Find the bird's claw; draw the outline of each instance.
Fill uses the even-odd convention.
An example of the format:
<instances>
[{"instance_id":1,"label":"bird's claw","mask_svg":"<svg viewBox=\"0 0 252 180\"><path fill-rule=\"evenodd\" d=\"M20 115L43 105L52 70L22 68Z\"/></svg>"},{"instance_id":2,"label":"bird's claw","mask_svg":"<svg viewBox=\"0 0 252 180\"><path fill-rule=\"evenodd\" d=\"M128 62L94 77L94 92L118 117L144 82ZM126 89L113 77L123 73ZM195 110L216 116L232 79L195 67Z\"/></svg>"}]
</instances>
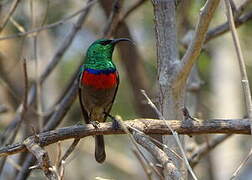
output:
<instances>
[{"instance_id":1,"label":"bird's claw","mask_svg":"<svg viewBox=\"0 0 252 180\"><path fill-rule=\"evenodd\" d=\"M120 124L119 123L116 119L117 118L112 117L114 118L110 118L112 119L112 129L116 130L120 128Z\"/></svg>"},{"instance_id":2,"label":"bird's claw","mask_svg":"<svg viewBox=\"0 0 252 180\"><path fill-rule=\"evenodd\" d=\"M94 128L99 128L99 122L97 121L91 121L90 124L92 124Z\"/></svg>"},{"instance_id":3,"label":"bird's claw","mask_svg":"<svg viewBox=\"0 0 252 180\"><path fill-rule=\"evenodd\" d=\"M119 123L116 119L116 118L109 114L110 113L104 112L105 115L109 117L112 121L112 129L114 129L115 130L120 128L120 124Z\"/></svg>"}]
</instances>

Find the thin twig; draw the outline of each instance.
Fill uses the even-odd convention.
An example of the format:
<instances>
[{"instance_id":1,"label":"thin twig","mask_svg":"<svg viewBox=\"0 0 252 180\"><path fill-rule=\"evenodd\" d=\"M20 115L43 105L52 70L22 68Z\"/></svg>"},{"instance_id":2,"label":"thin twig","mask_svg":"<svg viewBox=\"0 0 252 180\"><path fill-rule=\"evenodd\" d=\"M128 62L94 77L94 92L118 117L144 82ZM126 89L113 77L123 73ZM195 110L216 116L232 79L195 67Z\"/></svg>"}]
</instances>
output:
<instances>
[{"instance_id":1,"label":"thin twig","mask_svg":"<svg viewBox=\"0 0 252 180\"><path fill-rule=\"evenodd\" d=\"M14 0L14 1L11 6L10 9L6 15L3 20L3 22L0 26L0 33L1 33L3 29L4 29L13 13L14 13L18 5L21 0Z\"/></svg>"},{"instance_id":2,"label":"thin twig","mask_svg":"<svg viewBox=\"0 0 252 180\"><path fill-rule=\"evenodd\" d=\"M57 26L65 24L67 21L84 12L88 10L86 9L89 9L93 4L97 2L97 0L93 0L84 7L72 14L54 23L38 28L28 31L21 33L19 33L2 37L0 37L0 41L2 40L6 40L16 38L33 34L56 27Z\"/></svg>"},{"instance_id":3,"label":"thin twig","mask_svg":"<svg viewBox=\"0 0 252 180\"><path fill-rule=\"evenodd\" d=\"M139 7L145 2L148 0L137 0L139 1L135 2L135 4L133 4L128 10L127 8L127 12L126 10L120 17L119 22L120 23L126 19L129 15Z\"/></svg>"},{"instance_id":4,"label":"thin twig","mask_svg":"<svg viewBox=\"0 0 252 180\"><path fill-rule=\"evenodd\" d=\"M139 1L135 2L135 4L134 4L128 9L123 13L121 13L120 17L119 15L119 19L117 23L118 24L115 24L114 28L115 30L118 29L119 26L123 24L121 23L124 22L131 13L132 15L132 12L139 8L143 3L147 1L148 0L137 0Z\"/></svg>"},{"instance_id":5,"label":"thin twig","mask_svg":"<svg viewBox=\"0 0 252 180\"><path fill-rule=\"evenodd\" d=\"M65 95L63 96L62 97L58 104L58 110L53 113L47 121L46 125L44 127L43 131L46 131L51 130L57 127L72 105L77 95L78 89L78 80L77 82L76 80L72 82L72 84ZM17 180L21 180L28 176L30 171L28 168L30 167L35 160L32 155L28 155L28 156L24 162L22 167L22 171L20 171L17 177Z\"/></svg>"},{"instance_id":6,"label":"thin twig","mask_svg":"<svg viewBox=\"0 0 252 180\"><path fill-rule=\"evenodd\" d=\"M151 177L152 173L150 169L149 169L147 164L146 163L142 158L139 153L136 149L132 149L133 154L134 154L140 163L146 175L148 180L152 180L152 175Z\"/></svg>"},{"instance_id":7,"label":"thin twig","mask_svg":"<svg viewBox=\"0 0 252 180\"><path fill-rule=\"evenodd\" d=\"M81 28L81 27L85 20L91 7L97 0L89 0L86 6L85 5L85 10L83 10L72 29L68 36L66 37L62 43L62 45L60 46L51 60L51 63L50 63L42 74L40 78L40 82L42 83L48 76L53 70L60 60L60 59L67 50L72 42L76 34Z\"/></svg>"},{"instance_id":8,"label":"thin twig","mask_svg":"<svg viewBox=\"0 0 252 180\"><path fill-rule=\"evenodd\" d=\"M212 29L210 29L207 33L205 43L206 43L211 40L220 36L229 31L229 25L227 21L226 23L224 23ZM236 18L235 21L235 25L237 28L244 24L252 19L252 11L249 12Z\"/></svg>"},{"instance_id":9,"label":"thin twig","mask_svg":"<svg viewBox=\"0 0 252 180\"><path fill-rule=\"evenodd\" d=\"M77 139L74 139L73 143L71 145L67 150L63 156L58 162L57 166L58 168L61 167L63 161L64 163L67 158L74 150L78 144L80 140L80 138L75 138Z\"/></svg>"},{"instance_id":10,"label":"thin twig","mask_svg":"<svg viewBox=\"0 0 252 180\"><path fill-rule=\"evenodd\" d=\"M249 4L252 3L252 1L250 0L246 0L237 8L236 9L236 13L235 11L236 15L240 15L242 13L246 7L249 7Z\"/></svg>"},{"instance_id":11,"label":"thin twig","mask_svg":"<svg viewBox=\"0 0 252 180\"><path fill-rule=\"evenodd\" d=\"M182 176L178 169L176 167L172 162L165 152L163 151L159 148L153 143L148 139L140 134L134 131L133 134L134 139L140 144L149 152L161 163L165 173L164 173L166 178L167 176L168 175L171 179L176 180L182 180Z\"/></svg>"},{"instance_id":12,"label":"thin twig","mask_svg":"<svg viewBox=\"0 0 252 180\"><path fill-rule=\"evenodd\" d=\"M33 48L32 46L34 61L35 78L36 90L36 109L38 113L37 112L38 122L38 127L39 131L41 131L43 126L43 117L39 115L42 114L43 114L42 105L42 94L41 89L42 91L42 86L39 81L39 73L40 71L37 52L38 33L36 33L32 38L32 42ZM36 26L35 11L35 5L33 0L30 0L30 8L31 24L31 29L34 29Z\"/></svg>"},{"instance_id":13,"label":"thin twig","mask_svg":"<svg viewBox=\"0 0 252 180\"><path fill-rule=\"evenodd\" d=\"M63 180L64 179L63 176L64 178L65 168L65 161L62 161L61 165L62 163L61 168L62 166L59 176L60 177L59 180Z\"/></svg>"},{"instance_id":14,"label":"thin twig","mask_svg":"<svg viewBox=\"0 0 252 180\"><path fill-rule=\"evenodd\" d=\"M230 28L232 36L234 43L235 49L236 51L239 64L240 71L242 80L241 79L244 94L245 98L246 106L248 117L252 120L252 103L250 87L246 70L245 60L244 60L240 44L237 32L235 27L232 10L230 4L229 0L225 0L226 8L227 9L226 13ZM251 134L252 132L252 122L251 123Z\"/></svg>"},{"instance_id":15,"label":"thin twig","mask_svg":"<svg viewBox=\"0 0 252 180\"><path fill-rule=\"evenodd\" d=\"M19 31L23 33L27 32L26 31L24 27L20 24L13 18L11 16L10 21L17 29Z\"/></svg>"},{"instance_id":16,"label":"thin twig","mask_svg":"<svg viewBox=\"0 0 252 180\"><path fill-rule=\"evenodd\" d=\"M145 136L145 137L150 139L150 140L154 142L160 146L174 154L175 156L182 160L184 159L177 153L173 150L168 147L167 145L160 142L154 138L145 134L139 130L133 127L129 126L127 127L137 132L143 136Z\"/></svg>"},{"instance_id":17,"label":"thin twig","mask_svg":"<svg viewBox=\"0 0 252 180\"><path fill-rule=\"evenodd\" d=\"M130 140L135 147L136 149L143 158L148 166L149 169L154 171L160 178L161 179L163 179L163 177L157 169L153 164L153 163L148 160L140 149L138 144L134 137L127 128L128 126L123 122L119 116L116 116L116 119L119 123L123 130L128 136Z\"/></svg>"},{"instance_id":18,"label":"thin twig","mask_svg":"<svg viewBox=\"0 0 252 180\"><path fill-rule=\"evenodd\" d=\"M177 132L173 130L169 124L162 115L160 111L159 111L155 105L150 99L147 95L144 90L141 90L142 94L144 95L147 100L149 105L155 110L159 117L161 119L165 121L165 123L171 132L182 154L183 159L185 164L187 168L191 174L193 178L193 179L197 180L197 178L192 169L187 159L186 154L181 143Z\"/></svg>"},{"instance_id":19,"label":"thin twig","mask_svg":"<svg viewBox=\"0 0 252 180\"><path fill-rule=\"evenodd\" d=\"M249 153L241 163L239 166L232 175L230 179L231 179L231 180L236 178L240 171L245 165L249 159L252 155L252 147Z\"/></svg>"},{"instance_id":20,"label":"thin twig","mask_svg":"<svg viewBox=\"0 0 252 180\"><path fill-rule=\"evenodd\" d=\"M62 151L61 147L61 143L60 140L57 144L57 154L56 165L58 166L56 166L58 170L59 166L57 164L60 164L60 162Z\"/></svg>"},{"instance_id":21,"label":"thin twig","mask_svg":"<svg viewBox=\"0 0 252 180\"><path fill-rule=\"evenodd\" d=\"M21 115L21 119L14 129L13 132L13 133L7 140L6 144L12 144L15 139L19 129L20 129L21 125L25 118L25 114L26 114L28 107L27 109L28 93L28 77L27 68L26 59L23 59L23 65L24 81L24 103L22 109ZM2 171L5 163L6 161L6 157L4 158L0 161L0 175Z\"/></svg>"},{"instance_id":22,"label":"thin twig","mask_svg":"<svg viewBox=\"0 0 252 180\"><path fill-rule=\"evenodd\" d=\"M71 44L76 34L85 20L89 11L89 10L91 7L97 0L90 0L85 7L85 11L80 15L76 23L73 27L71 31L68 35L64 40L61 45L55 53L50 62L40 77L40 83L42 84L47 78L51 73L59 62L66 51ZM16 125L20 120L20 113L16 113L16 115L14 119L11 123L5 130L2 134L4 138ZM35 94L36 88L37 87L33 84L29 90L28 105L29 106L34 102L36 93ZM22 106L22 103L18 108L19 110Z\"/></svg>"},{"instance_id":23,"label":"thin twig","mask_svg":"<svg viewBox=\"0 0 252 180\"><path fill-rule=\"evenodd\" d=\"M208 153L212 150L218 145L225 141L227 139L233 135L230 134L225 134L227 135L222 135L214 137L207 142L204 143L200 145L199 146L188 158L188 160L191 166L194 167L195 167L202 158Z\"/></svg>"},{"instance_id":24,"label":"thin twig","mask_svg":"<svg viewBox=\"0 0 252 180\"><path fill-rule=\"evenodd\" d=\"M226 13L230 28L234 44L237 55L242 80L241 81L245 98L247 112L248 118L250 119L250 123L251 135L252 133L252 103L250 87L246 70L245 60L244 60L240 44L237 32L235 28L234 20L232 11L229 0L225 0L226 9ZM252 147L250 151L250 152L245 159L240 165L233 175L232 178L232 180L245 165L247 160L248 160L252 153Z\"/></svg>"},{"instance_id":25,"label":"thin twig","mask_svg":"<svg viewBox=\"0 0 252 180\"><path fill-rule=\"evenodd\" d=\"M113 4L112 10L108 19L107 24L106 24L102 34L102 37L106 37L109 38L114 34L115 28L117 25L115 24L118 24L119 20L119 15L121 8L121 0L115 0Z\"/></svg>"}]
</instances>

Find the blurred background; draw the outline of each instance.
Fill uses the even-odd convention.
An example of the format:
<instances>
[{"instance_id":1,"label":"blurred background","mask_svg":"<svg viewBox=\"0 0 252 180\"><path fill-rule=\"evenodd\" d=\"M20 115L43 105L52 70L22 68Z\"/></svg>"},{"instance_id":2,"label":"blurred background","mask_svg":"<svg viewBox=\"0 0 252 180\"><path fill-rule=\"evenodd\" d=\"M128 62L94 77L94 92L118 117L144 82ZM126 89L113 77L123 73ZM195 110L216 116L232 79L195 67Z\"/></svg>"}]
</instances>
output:
<instances>
[{"instance_id":1,"label":"blurred background","mask_svg":"<svg viewBox=\"0 0 252 180\"><path fill-rule=\"evenodd\" d=\"M27 60L27 66L29 86L43 73L55 54L68 36L77 20L78 16L72 18L59 25L34 34L3 40L1 38L11 35L24 32L56 22L65 18L84 7L87 1L83 0L24 0L19 2L7 25L1 32L0 36L0 131L4 131L14 119L19 105L24 100L24 90L23 59ZM116 30L114 37L129 37L135 42L136 46L130 46L125 43L120 44L113 56L114 62L117 66L120 74L120 84L117 96L112 109L112 114L121 116L124 120L142 117L155 118L154 112L150 109L139 89L145 89L151 98L156 103L157 85L157 77L156 51L153 8L151 1L145 0L140 6L129 14ZM240 79L239 69L231 35L228 33L211 39L207 42L195 67L193 76L196 80L197 88L188 88L187 106L193 115L202 119L217 118L242 118L246 117ZM79 66L83 62L87 48L96 38L101 38L113 5L113 0L101 0L92 6L85 20L68 49L65 50L56 67L49 75L40 88L39 109L35 102L30 107L20 128L14 142L18 142L32 133L32 128L39 126L39 119L46 121L48 114L58 109L55 105L63 95ZM107 159L103 164L98 164L94 158L94 137L83 138L75 150L67 160L65 166L65 179L93 179L100 177L107 179L146 179L146 176L139 162L132 152L133 145L125 135L105 136ZM249 136L233 135L215 149L197 164L195 171L199 179L210 180L221 180L229 178L249 151L252 145ZM200 9L204 4L205 0L182 0L177 8L178 47L179 46L181 58L186 50L187 38L194 28L198 18ZM248 21L240 26L238 31L250 81L252 74L252 35L252 21ZM22 166L22 160L25 156L14 155L8 157L2 172L0 179L14 179ZM80 109L79 102L76 100L71 107L58 127L70 126L83 122ZM187 148L189 152L195 150L198 144L205 142L214 135L203 135L188 138ZM226 22L225 7L221 2L218 10L211 24L211 29ZM5 17L14 1L6 0L0 0L0 17ZM252 179L252 164L250 160L240 174L239 179ZM46 147L51 159L55 163L57 151L57 143ZM138 1L130 0L122 2L121 12L125 12ZM33 170L28 179L44 179L43 175L40 170ZM237 17L252 11L252 3L248 3ZM66 150L72 141L68 140L61 143L62 151ZM237 8L246 1L244 0L235 0Z\"/></svg>"}]
</instances>

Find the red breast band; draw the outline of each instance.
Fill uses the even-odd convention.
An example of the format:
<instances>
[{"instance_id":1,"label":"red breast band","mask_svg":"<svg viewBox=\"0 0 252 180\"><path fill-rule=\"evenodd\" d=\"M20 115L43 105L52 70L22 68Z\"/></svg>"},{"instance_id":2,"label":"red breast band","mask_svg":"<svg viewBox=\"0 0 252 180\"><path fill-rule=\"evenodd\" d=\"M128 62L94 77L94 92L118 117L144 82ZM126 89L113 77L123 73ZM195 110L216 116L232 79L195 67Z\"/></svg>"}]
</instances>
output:
<instances>
[{"instance_id":1,"label":"red breast band","mask_svg":"<svg viewBox=\"0 0 252 180\"><path fill-rule=\"evenodd\" d=\"M108 74L100 73L102 74L93 74L87 71L84 71L82 78L82 83L89 86L92 86L98 89L106 89L114 87L117 83L117 72L112 72Z\"/></svg>"}]
</instances>

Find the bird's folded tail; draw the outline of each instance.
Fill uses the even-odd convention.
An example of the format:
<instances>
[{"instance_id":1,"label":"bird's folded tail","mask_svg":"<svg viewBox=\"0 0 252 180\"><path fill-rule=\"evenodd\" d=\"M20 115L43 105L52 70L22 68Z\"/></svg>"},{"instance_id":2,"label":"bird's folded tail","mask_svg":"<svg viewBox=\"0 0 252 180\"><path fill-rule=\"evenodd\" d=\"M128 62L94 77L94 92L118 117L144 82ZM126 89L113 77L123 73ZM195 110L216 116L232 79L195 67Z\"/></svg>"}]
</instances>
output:
<instances>
[{"instance_id":1,"label":"bird's folded tail","mask_svg":"<svg viewBox=\"0 0 252 180\"><path fill-rule=\"evenodd\" d=\"M95 158L98 163L103 163L106 158L105 147L104 143L104 139L103 135L99 135L95 136Z\"/></svg>"}]
</instances>

